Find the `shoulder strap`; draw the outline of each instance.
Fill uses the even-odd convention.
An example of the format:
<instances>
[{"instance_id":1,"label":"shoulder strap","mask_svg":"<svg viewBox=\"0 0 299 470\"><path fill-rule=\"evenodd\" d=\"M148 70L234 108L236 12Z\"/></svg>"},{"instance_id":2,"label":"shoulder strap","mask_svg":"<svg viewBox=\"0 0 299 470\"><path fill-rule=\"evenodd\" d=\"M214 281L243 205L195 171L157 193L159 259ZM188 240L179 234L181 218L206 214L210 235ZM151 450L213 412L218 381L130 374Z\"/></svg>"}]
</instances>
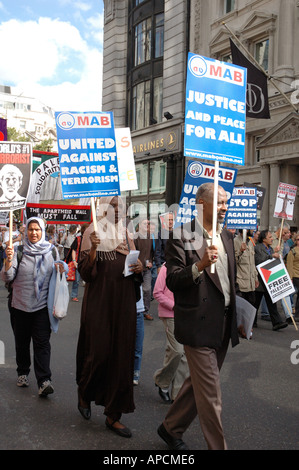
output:
<instances>
[{"instance_id":1,"label":"shoulder strap","mask_svg":"<svg viewBox=\"0 0 299 470\"><path fill-rule=\"evenodd\" d=\"M17 248L17 262L16 273L15 278L16 276L18 271L19 265L22 259L23 253L23 245L19 245ZM54 246L53 245L51 252L52 255L55 262L57 259L57 252ZM12 285L14 281L15 280L13 280L8 283L6 283L6 286L11 293L12 290Z\"/></svg>"},{"instance_id":2,"label":"shoulder strap","mask_svg":"<svg viewBox=\"0 0 299 470\"><path fill-rule=\"evenodd\" d=\"M54 261L58 260L57 259L57 250L56 252L55 246L53 246L51 251Z\"/></svg>"},{"instance_id":3,"label":"shoulder strap","mask_svg":"<svg viewBox=\"0 0 299 470\"><path fill-rule=\"evenodd\" d=\"M17 248L17 267L18 267L21 261L23 254L23 245L19 245Z\"/></svg>"}]
</instances>

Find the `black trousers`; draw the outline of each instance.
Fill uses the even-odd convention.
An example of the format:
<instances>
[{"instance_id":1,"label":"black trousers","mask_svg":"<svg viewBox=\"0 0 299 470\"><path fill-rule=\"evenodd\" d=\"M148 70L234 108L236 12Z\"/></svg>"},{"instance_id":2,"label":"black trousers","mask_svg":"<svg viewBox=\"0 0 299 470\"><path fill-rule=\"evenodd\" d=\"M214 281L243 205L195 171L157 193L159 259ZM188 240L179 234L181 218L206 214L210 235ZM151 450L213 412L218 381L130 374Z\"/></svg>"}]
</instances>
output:
<instances>
[{"instance_id":1,"label":"black trousers","mask_svg":"<svg viewBox=\"0 0 299 470\"><path fill-rule=\"evenodd\" d=\"M257 310L258 311L262 298L264 295L268 309L271 320L273 326L280 323L284 321L281 317L278 311L276 303L273 304L270 296L267 291L255 291L255 303L254 305Z\"/></svg>"},{"instance_id":2,"label":"black trousers","mask_svg":"<svg viewBox=\"0 0 299 470\"><path fill-rule=\"evenodd\" d=\"M240 291L240 296L250 303L251 305L255 306L255 291L250 291L246 292Z\"/></svg>"},{"instance_id":3,"label":"black trousers","mask_svg":"<svg viewBox=\"0 0 299 470\"><path fill-rule=\"evenodd\" d=\"M35 376L39 387L46 380L51 380L50 359L51 350L50 341L51 330L47 307L34 312L26 312L10 307L11 323L15 338L16 358L18 376L23 375L29 375L31 363L30 345L32 339L33 347L33 356Z\"/></svg>"}]
</instances>

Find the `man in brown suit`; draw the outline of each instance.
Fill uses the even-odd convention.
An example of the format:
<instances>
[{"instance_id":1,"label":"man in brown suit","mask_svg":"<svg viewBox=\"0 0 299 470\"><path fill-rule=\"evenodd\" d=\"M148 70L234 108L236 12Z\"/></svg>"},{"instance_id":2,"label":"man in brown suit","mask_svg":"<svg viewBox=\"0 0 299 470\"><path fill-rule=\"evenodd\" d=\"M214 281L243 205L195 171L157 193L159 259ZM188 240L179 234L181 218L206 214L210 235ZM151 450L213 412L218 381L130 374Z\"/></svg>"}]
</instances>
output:
<instances>
[{"instance_id":1,"label":"man in brown suit","mask_svg":"<svg viewBox=\"0 0 299 470\"><path fill-rule=\"evenodd\" d=\"M209 449L227 449L223 432L221 418L222 405L219 372L224 360L230 339L233 347L239 343L239 338L236 318L235 301L236 296L235 287L236 271L233 238L229 231L219 229L224 220L227 209L227 198L225 190L219 186L217 207L218 223L215 245L212 245L213 197L214 183L205 183L199 187L196 196L197 207L202 209L202 224L199 215L192 221L188 231L186 226L176 229L166 248L167 282L168 288L174 293L175 301L174 313L175 321L175 335L177 340L184 345L190 371L190 376L185 381L179 393L158 430L159 435L171 449L189 449L182 439L183 434L198 414L202 430ZM211 264L215 264L215 273L211 272Z\"/></svg>"}]
</instances>

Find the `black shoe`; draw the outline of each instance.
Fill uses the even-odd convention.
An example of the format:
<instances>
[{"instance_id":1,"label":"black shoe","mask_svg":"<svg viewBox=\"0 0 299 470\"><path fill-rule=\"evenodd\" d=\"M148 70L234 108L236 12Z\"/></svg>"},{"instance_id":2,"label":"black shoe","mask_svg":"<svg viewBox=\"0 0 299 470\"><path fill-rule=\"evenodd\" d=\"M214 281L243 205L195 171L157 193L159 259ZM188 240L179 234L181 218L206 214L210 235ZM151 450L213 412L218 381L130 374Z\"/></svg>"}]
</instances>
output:
<instances>
[{"instance_id":1,"label":"black shoe","mask_svg":"<svg viewBox=\"0 0 299 470\"><path fill-rule=\"evenodd\" d=\"M289 324L293 324L292 318L290 317L289 316L286 320L287 323Z\"/></svg>"},{"instance_id":2,"label":"black shoe","mask_svg":"<svg viewBox=\"0 0 299 470\"><path fill-rule=\"evenodd\" d=\"M81 406L80 405L79 403L78 405L78 409L80 413L84 419L89 420L91 416L91 410L89 406L89 408L85 408Z\"/></svg>"},{"instance_id":3,"label":"black shoe","mask_svg":"<svg viewBox=\"0 0 299 470\"><path fill-rule=\"evenodd\" d=\"M276 331L280 329L286 328L288 325L288 323L286 322L280 322L282 323L278 323L274 325L272 329L274 330L272 331Z\"/></svg>"},{"instance_id":4,"label":"black shoe","mask_svg":"<svg viewBox=\"0 0 299 470\"><path fill-rule=\"evenodd\" d=\"M271 319L270 315L269 315L263 314L265 315L261 315L261 320L266 321L271 321Z\"/></svg>"},{"instance_id":5,"label":"black shoe","mask_svg":"<svg viewBox=\"0 0 299 470\"><path fill-rule=\"evenodd\" d=\"M166 443L171 450L189 450L188 446L185 443L182 439L175 438L170 435L166 430L163 424L161 424L157 430L158 434Z\"/></svg>"},{"instance_id":6,"label":"black shoe","mask_svg":"<svg viewBox=\"0 0 299 470\"><path fill-rule=\"evenodd\" d=\"M91 416L91 412L90 403L89 404L84 402L81 398L79 392L78 393L78 409L80 413L84 419L89 420ZM85 404L85 407L81 406L80 402Z\"/></svg>"},{"instance_id":7,"label":"black shoe","mask_svg":"<svg viewBox=\"0 0 299 470\"><path fill-rule=\"evenodd\" d=\"M159 386L158 388L159 394L162 399L165 403L170 404L172 402L170 397L168 391L167 392L163 391Z\"/></svg>"},{"instance_id":8,"label":"black shoe","mask_svg":"<svg viewBox=\"0 0 299 470\"><path fill-rule=\"evenodd\" d=\"M117 421L112 422L111 424L109 423L107 417L105 423L108 428L117 434L122 437L130 438L132 435L132 434L129 428L126 427L122 428L117 428L112 425Z\"/></svg>"}]
</instances>

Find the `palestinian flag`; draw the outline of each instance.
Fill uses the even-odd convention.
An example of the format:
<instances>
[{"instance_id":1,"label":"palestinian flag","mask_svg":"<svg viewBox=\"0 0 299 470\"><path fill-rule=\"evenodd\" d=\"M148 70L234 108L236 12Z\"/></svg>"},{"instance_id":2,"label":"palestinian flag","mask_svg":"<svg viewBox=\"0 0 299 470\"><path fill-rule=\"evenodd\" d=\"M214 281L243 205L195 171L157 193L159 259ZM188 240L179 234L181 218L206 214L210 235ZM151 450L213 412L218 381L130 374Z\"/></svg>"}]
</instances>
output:
<instances>
[{"instance_id":1,"label":"palestinian flag","mask_svg":"<svg viewBox=\"0 0 299 470\"><path fill-rule=\"evenodd\" d=\"M269 284L279 278L285 275L286 273L285 269L279 258L277 259L273 259L273 261L269 263L268 263L266 268L262 267L261 266L260 270L264 278L266 284Z\"/></svg>"}]
</instances>

